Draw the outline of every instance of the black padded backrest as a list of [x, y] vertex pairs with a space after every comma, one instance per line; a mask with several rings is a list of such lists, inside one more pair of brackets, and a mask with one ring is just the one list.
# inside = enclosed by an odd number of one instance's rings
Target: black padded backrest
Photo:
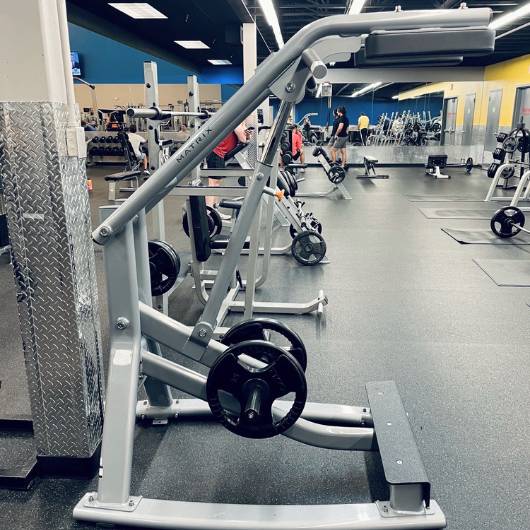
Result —
[[365, 55], [367, 60], [386, 57], [444, 56], [451, 55], [473, 56], [493, 53], [495, 46], [495, 31], [487, 28], [475, 27], [477, 28], [431, 28], [403, 31], [377, 31], [367, 36], [365, 42]]
[[429, 155], [428, 157], [427, 166], [425, 167], [429, 168], [434, 169], [435, 166], [437, 166], [441, 169], [445, 168], [447, 164], [448, 155]]
[[193, 232], [193, 238], [195, 246], [195, 251], [196, 259], [201, 262], [207, 261], [211, 254], [210, 238], [208, 222], [208, 217], [205, 199], [205, 196], [191, 196], [189, 199], [190, 204], [191, 224], [191, 228]]

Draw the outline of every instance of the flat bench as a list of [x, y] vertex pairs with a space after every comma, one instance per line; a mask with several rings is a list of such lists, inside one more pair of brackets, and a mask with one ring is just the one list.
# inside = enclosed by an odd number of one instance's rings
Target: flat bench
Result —
[[[108, 175], [104, 177], [105, 181], [109, 182], [108, 193], [108, 201], [116, 201], [120, 191], [134, 191], [138, 188], [139, 182], [139, 177], [144, 172], [140, 170], [135, 170], [133, 171], [125, 171], [112, 174]], [[120, 182], [129, 182], [135, 180], [136, 186], [132, 186], [128, 188], [120, 188], [119, 185]]]
[[356, 176], [359, 179], [367, 178], [370, 179], [388, 179], [390, 175], [378, 174], [376, 172], [375, 166], [378, 162], [378, 159], [372, 156], [364, 155], [363, 158], [363, 162], [365, 170], [364, 174]]
[[366, 388], [376, 436], [376, 440], [382, 463], [385, 477], [390, 489], [390, 499], [385, 508], [391, 511], [420, 512], [429, 508], [431, 486], [426, 474], [409, 422], [395, 383], [391, 381], [366, 383]]

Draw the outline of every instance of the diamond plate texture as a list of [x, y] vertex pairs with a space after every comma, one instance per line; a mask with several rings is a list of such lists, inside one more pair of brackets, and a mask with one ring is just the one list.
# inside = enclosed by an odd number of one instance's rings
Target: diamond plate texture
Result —
[[85, 161], [66, 155], [66, 130], [68, 110], [64, 104], [44, 103], [0, 103], [0, 172], [3, 182], [12, 247], [12, 259], [17, 289], [17, 300], [37, 450], [40, 456], [87, 457], [92, 455], [101, 439], [104, 388], [94, 253], [91, 237], [90, 211], [85, 179]]

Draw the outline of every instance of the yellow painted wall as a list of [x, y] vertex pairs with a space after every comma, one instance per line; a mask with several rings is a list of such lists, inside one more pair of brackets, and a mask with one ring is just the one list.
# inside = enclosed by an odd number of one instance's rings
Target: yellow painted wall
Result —
[[[98, 84], [96, 87], [96, 95], [99, 108], [113, 108], [117, 106], [121, 106], [126, 107], [130, 105], [141, 106], [145, 105], [144, 84]], [[187, 98], [187, 86], [184, 84], [159, 84], [159, 97], [161, 106], [166, 106], [170, 104], [176, 105], [179, 101], [184, 102]], [[208, 101], [221, 101], [221, 88], [219, 84], [202, 84], [200, 87], [200, 96], [201, 102]], [[91, 92], [90, 88], [81, 84], [74, 85], [76, 100], [80, 108], [92, 108]]]
[[530, 54], [486, 67], [483, 82], [448, 82], [431, 84], [398, 94], [400, 101], [435, 92], [444, 92], [444, 98], [458, 97], [457, 122], [457, 127], [463, 127], [465, 98], [467, 94], [476, 93], [474, 120], [474, 126], [485, 126], [487, 121], [488, 101], [489, 91], [502, 88], [502, 97], [499, 127], [509, 128], [512, 124], [516, 93], [516, 89], [523, 86], [530, 85]]

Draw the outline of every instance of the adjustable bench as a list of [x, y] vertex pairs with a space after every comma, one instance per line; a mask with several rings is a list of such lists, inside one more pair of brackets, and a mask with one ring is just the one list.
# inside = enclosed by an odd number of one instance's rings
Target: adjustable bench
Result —
[[372, 156], [364, 155], [363, 160], [365, 171], [364, 175], [359, 175], [355, 178], [362, 179], [366, 178], [373, 179], [388, 179], [390, 175], [382, 174], [377, 174], [375, 168], [376, 163], [378, 163], [378, 159]]
[[[140, 170], [135, 170], [133, 171], [126, 171], [120, 172], [105, 176], [105, 181], [109, 182], [108, 193], [108, 201], [116, 201], [120, 191], [134, 191], [138, 188], [139, 184], [139, 177], [143, 172]], [[122, 182], [131, 182], [134, 181], [135, 187], [131, 186], [127, 188], [120, 188], [119, 183]]]

